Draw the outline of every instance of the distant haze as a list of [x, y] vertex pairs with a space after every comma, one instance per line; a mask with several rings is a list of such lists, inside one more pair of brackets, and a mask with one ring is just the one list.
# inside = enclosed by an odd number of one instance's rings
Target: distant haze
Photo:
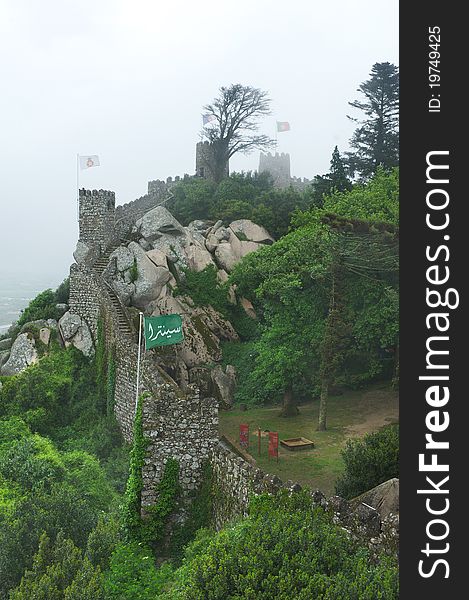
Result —
[[[216, 97], [219, 86], [237, 82], [269, 91], [273, 113], [262, 124], [262, 131], [274, 136], [276, 120], [291, 122], [291, 132], [278, 134], [279, 150], [291, 153], [292, 175], [309, 178], [328, 171], [333, 146], [346, 151], [354, 126], [345, 116], [351, 112], [348, 102], [358, 97], [356, 89], [367, 78], [374, 62], [388, 61], [398, 65], [398, 1], [350, 0], [311, 1], [239, 0], [161, 1], [153, 0], [0, 0], [0, 75], [3, 89], [0, 95], [1, 164], [0, 219], [0, 296], [4, 274], [41, 280], [43, 287], [56, 286], [68, 273], [78, 233], [76, 217], [76, 154], [99, 154], [102, 166], [81, 172], [80, 187], [114, 189], [119, 205], [145, 194], [148, 180], [195, 172], [195, 147], [201, 128], [202, 106]], [[259, 155], [237, 156], [231, 161], [231, 170], [256, 170]]]

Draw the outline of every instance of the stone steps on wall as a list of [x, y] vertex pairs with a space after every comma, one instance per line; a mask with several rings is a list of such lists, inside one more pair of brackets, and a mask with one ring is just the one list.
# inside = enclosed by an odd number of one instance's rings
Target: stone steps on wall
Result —
[[93, 265], [93, 270], [97, 275], [102, 275], [109, 262], [110, 255], [120, 246], [123, 240], [118, 240], [120, 241], [115, 243], [105, 251], [105, 253], [96, 260]]
[[[108, 294], [115, 311], [117, 318], [117, 324], [120, 331], [133, 338], [133, 331], [121, 302], [110, 285], [106, 283]], [[104, 254], [95, 261], [92, 268], [94, 272], [97, 276], [101, 277], [109, 262], [109, 257], [121, 244], [125, 240], [119, 240], [106, 250]]]
[[117, 323], [120, 331], [130, 336], [133, 336], [133, 332], [123, 308], [120, 301], [114, 291], [108, 285], [108, 291], [109, 297], [114, 308], [117, 316]]

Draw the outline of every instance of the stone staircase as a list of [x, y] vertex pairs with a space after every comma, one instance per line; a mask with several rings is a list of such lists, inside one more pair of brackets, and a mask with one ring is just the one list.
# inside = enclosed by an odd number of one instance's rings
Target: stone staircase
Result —
[[109, 298], [114, 308], [117, 318], [117, 324], [120, 331], [131, 338], [135, 337], [133, 330], [123, 306], [117, 295], [109, 284], [102, 279], [102, 275], [108, 264], [110, 256], [122, 243], [128, 241], [122, 239], [111, 245], [94, 263], [92, 268], [94, 273], [103, 281], [107, 290]]
[[106, 285], [109, 297], [114, 308], [117, 316], [117, 322], [120, 333], [121, 332], [132, 338], [135, 337], [134, 333], [124, 309], [119, 299], [113, 289], [108, 285]]
[[93, 266], [93, 270], [97, 275], [101, 276], [109, 262], [109, 258], [112, 253], [120, 246], [120, 241], [113, 244], [94, 262]]

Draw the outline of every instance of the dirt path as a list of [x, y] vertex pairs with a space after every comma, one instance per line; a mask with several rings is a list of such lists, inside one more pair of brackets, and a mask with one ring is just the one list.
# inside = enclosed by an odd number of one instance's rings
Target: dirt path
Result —
[[363, 421], [345, 427], [344, 431], [347, 438], [361, 436], [379, 429], [385, 425], [399, 422], [399, 401], [397, 392], [386, 390], [370, 390], [364, 394], [363, 399], [365, 402], [366, 411], [362, 414]]

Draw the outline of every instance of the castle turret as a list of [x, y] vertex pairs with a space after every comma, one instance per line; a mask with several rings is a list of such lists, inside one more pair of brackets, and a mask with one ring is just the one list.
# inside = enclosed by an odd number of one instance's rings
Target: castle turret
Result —
[[274, 187], [281, 188], [289, 187], [291, 178], [290, 171], [290, 155], [287, 153], [275, 153], [275, 155], [269, 153], [265, 154], [261, 153], [259, 163], [259, 173], [264, 172], [268, 172], [272, 175], [274, 183]]
[[111, 191], [103, 190], [89, 190], [81, 189], [79, 192], [79, 240], [91, 246], [98, 245], [102, 253], [114, 239], [115, 193]]
[[[196, 143], [196, 176], [216, 181], [220, 179], [217, 175], [216, 170], [216, 164], [214, 154], [213, 145], [207, 141], [205, 141]], [[221, 178], [228, 177], [229, 173], [229, 164], [227, 160], [224, 171]]]

